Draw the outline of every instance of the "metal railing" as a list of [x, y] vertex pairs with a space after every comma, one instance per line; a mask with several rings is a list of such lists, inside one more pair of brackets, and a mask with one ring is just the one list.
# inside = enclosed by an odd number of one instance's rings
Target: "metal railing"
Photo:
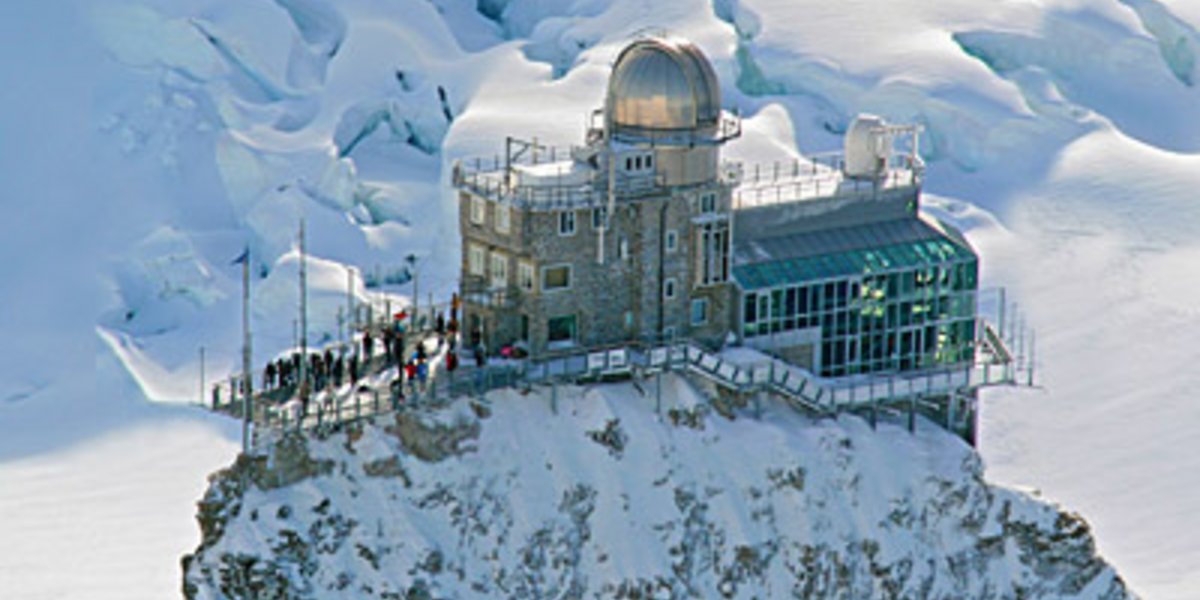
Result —
[[[844, 156], [840, 153], [826, 153], [786, 162], [744, 164], [733, 162], [722, 163], [717, 176], [726, 185], [736, 186], [733, 192], [735, 208], [747, 208], [822, 198], [873, 194], [880, 191], [919, 187], [924, 167], [910, 155], [897, 153], [888, 158], [887, 166], [876, 179], [848, 178], [844, 173]], [[520, 184], [505, 169], [504, 164], [497, 158], [487, 162], [479, 160], [461, 162], [454, 175], [455, 185], [476, 195], [522, 208], [560, 210], [600, 207], [606, 205], [608, 182], [603, 173], [597, 170], [586, 183], [564, 184], [548, 183]], [[619, 193], [638, 195], [668, 188], [661, 176], [638, 176], [621, 173], [616, 176], [615, 185]]]
[[[541, 384], [575, 383], [619, 377], [643, 377], [663, 372], [688, 372], [727, 390], [744, 394], [767, 392], [779, 395], [798, 408], [821, 414], [832, 414], [908, 399], [945, 396], [989, 386], [1018, 384], [1020, 368], [1002, 338], [983, 319], [977, 332], [979, 347], [986, 349], [974, 362], [912, 372], [886, 373], [827, 379], [773, 357], [751, 363], [734, 362], [689, 340], [620, 344], [605, 348], [580, 348], [543, 360], [491, 360], [477, 367], [464, 351], [460, 367], [451, 372], [444, 367], [450, 343], [441, 344], [428, 356], [428, 378], [420, 382], [408, 380], [399, 388], [395, 387], [397, 365], [381, 352], [368, 358], [361, 383], [324, 388], [305, 405], [295, 399], [295, 388], [270, 390], [256, 395], [252, 419], [259, 429], [307, 429], [337, 426], [398, 411], [442, 406], [463, 395], [481, 397], [499, 388], [526, 387]], [[213, 408], [241, 418], [241, 400]], [[423, 342], [432, 337], [427, 330], [416, 336]]]
[[876, 179], [848, 178], [844, 172], [845, 161], [843, 153], [826, 153], [806, 157], [806, 161], [794, 160], [790, 163], [773, 162], [743, 165], [740, 171], [740, 183], [734, 191], [734, 208], [747, 208], [822, 198], [871, 195], [879, 191], [919, 187], [924, 166], [908, 154], [895, 153], [888, 158], [887, 166]]

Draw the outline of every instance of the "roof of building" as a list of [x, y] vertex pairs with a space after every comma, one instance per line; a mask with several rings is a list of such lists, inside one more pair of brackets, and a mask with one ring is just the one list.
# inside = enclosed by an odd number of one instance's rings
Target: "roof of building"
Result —
[[688, 130], [717, 125], [721, 115], [719, 83], [709, 61], [695, 45], [683, 39], [651, 37], [637, 40], [622, 50], [615, 63], [609, 82], [606, 109], [614, 130]]
[[831, 229], [776, 236], [771, 238], [735, 241], [733, 260], [733, 277], [745, 291], [801, 283], [815, 279], [834, 278], [897, 269], [923, 267], [975, 258], [975, 253], [957, 231], [935, 220], [927, 221], [921, 218], [906, 218]]

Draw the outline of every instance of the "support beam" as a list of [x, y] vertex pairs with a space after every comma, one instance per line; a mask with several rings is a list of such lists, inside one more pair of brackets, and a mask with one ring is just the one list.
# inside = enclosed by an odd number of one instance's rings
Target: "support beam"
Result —
[[908, 428], [911, 433], [915, 433], [916, 423], [916, 414], [917, 396], [910, 396], [908, 400]]
[[957, 394], [951, 393], [947, 398], [945, 428], [950, 431], [954, 431], [955, 419], [956, 414]]

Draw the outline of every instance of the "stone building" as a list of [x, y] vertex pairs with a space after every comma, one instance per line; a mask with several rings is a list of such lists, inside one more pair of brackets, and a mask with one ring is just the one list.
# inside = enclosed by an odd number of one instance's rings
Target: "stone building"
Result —
[[652, 341], [684, 336], [716, 346], [734, 329], [735, 297], [730, 275], [732, 177], [720, 170], [719, 146], [740, 134], [740, 120], [721, 110], [718, 81], [708, 61], [694, 45], [684, 41], [653, 38], [635, 41], [621, 52], [611, 74], [605, 107], [594, 114], [585, 145], [564, 150], [544, 148], [535, 143], [509, 139], [503, 161], [460, 163], [456, 170], [463, 249], [462, 281], [465, 331], [477, 333], [489, 348], [523, 342], [534, 355], [634, 341]]
[[[611, 346], [684, 338], [715, 349], [733, 340], [781, 357], [821, 378], [928, 370], [974, 362], [979, 338], [977, 256], [961, 235], [951, 227], [918, 213], [923, 166], [916, 151], [917, 128], [890, 125], [875, 117], [859, 116], [848, 130], [841, 153], [760, 165], [722, 162], [720, 146], [741, 134], [739, 117], [721, 109], [719, 83], [706, 57], [688, 41], [653, 37], [633, 41], [619, 53], [611, 74], [604, 106], [593, 114], [582, 145], [561, 150], [509, 138], [503, 156], [457, 162], [453, 178], [461, 204], [463, 327], [493, 350], [508, 344], [522, 345], [536, 358]], [[899, 138], [909, 141], [906, 154], [894, 151]]]

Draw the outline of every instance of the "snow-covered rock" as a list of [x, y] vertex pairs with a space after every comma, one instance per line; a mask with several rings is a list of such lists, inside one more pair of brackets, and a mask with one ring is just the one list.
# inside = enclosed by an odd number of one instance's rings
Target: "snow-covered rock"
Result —
[[319, 435], [273, 434], [263, 455], [243, 459], [212, 477], [198, 516], [203, 536], [200, 547], [182, 561], [187, 598], [673, 598], [1129, 598], [1124, 582], [1098, 554], [1084, 519], [1028, 494], [986, 484], [979, 455], [955, 437], [924, 421], [914, 435], [898, 424], [882, 424], [874, 432], [862, 419], [810, 420], [781, 405], [770, 405], [761, 420], [712, 412], [687, 380], [667, 375], [662, 419], [654, 414], [655, 403], [629, 382], [565, 388], [553, 413], [548, 390], [496, 392], [481, 401], [464, 398], [439, 411], [406, 412]]

